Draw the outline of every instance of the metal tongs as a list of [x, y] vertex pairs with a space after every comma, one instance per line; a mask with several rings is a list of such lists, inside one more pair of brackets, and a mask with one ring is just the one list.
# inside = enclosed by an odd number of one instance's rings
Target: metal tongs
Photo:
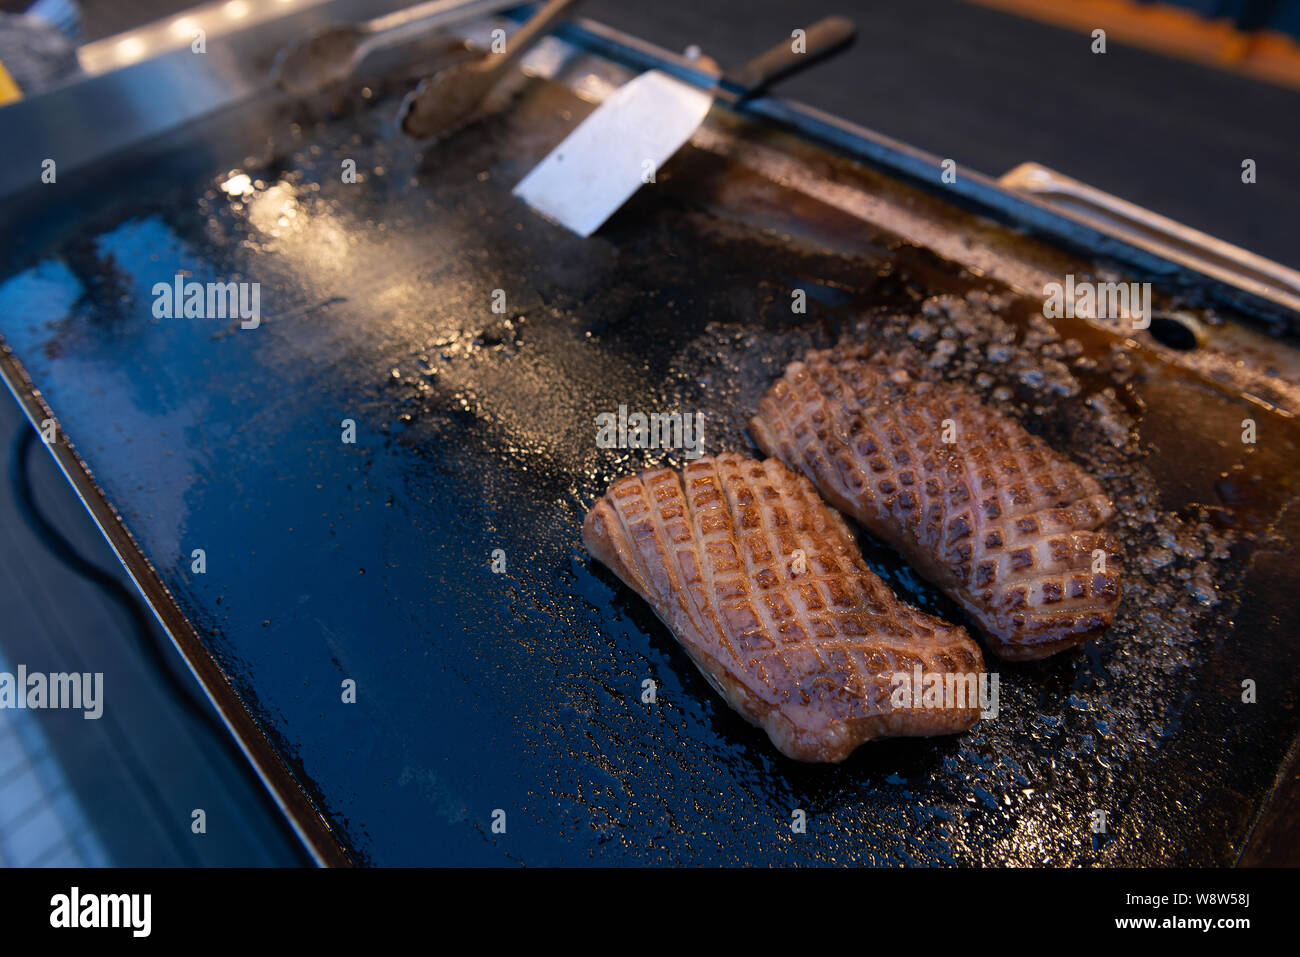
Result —
[[1024, 163], [999, 178], [998, 185], [1043, 202], [1057, 213], [1179, 265], [1195, 270], [1256, 296], [1300, 313], [1300, 275], [1297, 271], [1152, 212], [1036, 163]]
[[451, 66], [425, 79], [405, 97], [399, 110], [400, 127], [410, 136], [421, 139], [446, 137], [477, 117], [480, 105], [489, 92], [502, 78], [517, 59], [550, 31], [556, 23], [582, 0], [551, 0], [543, 8], [530, 18], [511, 36], [502, 50], [489, 53], [480, 59]]
[[477, 15], [487, 15], [520, 5], [518, 0], [432, 0], [424, 3], [358, 24], [331, 25], [315, 32], [283, 49], [276, 58], [272, 72], [273, 79], [280, 88], [295, 96], [308, 96], [347, 79], [361, 62], [373, 52], [420, 36], [443, 24]]

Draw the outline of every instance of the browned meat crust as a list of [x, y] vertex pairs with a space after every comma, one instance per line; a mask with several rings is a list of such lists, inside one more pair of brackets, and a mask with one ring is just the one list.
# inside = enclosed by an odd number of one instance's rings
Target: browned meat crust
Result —
[[618, 480], [587, 514], [582, 535], [588, 551], [649, 602], [715, 689], [745, 718], [764, 729], [784, 754], [802, 761], [840, 762], [864, 741], [888, 736], [921, 736], [957, 732], [970, 727], [979, 716], [978, 700], [947, 698], [945, 704], [966, 703], [969, 707], [924, 707], [915, 699], [895, 708], [895, 673], [981, 674], [982, 654], [966, 632], [904, 604], [866, 567], [844, 520], [820, 500], [808, 481], [774, 460], [760, 462], [732, 453], [690, 462], [682, 475], [663, 467]]
[[1095, 479], [960, 385], [922, 380], [909, 357], [875, 353], [859, 345], [812, 352], [790, 365], [762, 401], [749, 429], [760, 448], [810, 477], [824, 498], [894, 547], [927, 578], [962, 604], [1001, 657], [1012, 660], [1042, 658], [1089, 640], [1109, 628], [1120, 597], [1118, 540], [1097, 530], [1113, 513], [1112, 505]]

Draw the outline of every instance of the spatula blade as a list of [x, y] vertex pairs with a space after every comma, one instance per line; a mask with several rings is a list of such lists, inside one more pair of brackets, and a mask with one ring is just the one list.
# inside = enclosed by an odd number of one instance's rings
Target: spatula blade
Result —
[[591, 235], [647, 181], [647, 173], [656, 171], [685, 143], [702, 122], [713, 101], [712, 95], [659, 71], [649, 71], [622, 86], [576, 128], [516, 186], [513, 192], [537, 211], [583, 237]]

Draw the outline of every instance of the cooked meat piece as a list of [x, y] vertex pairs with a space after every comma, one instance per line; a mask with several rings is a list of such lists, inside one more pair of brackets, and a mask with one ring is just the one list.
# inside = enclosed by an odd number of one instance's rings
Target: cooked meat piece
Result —
[[745, 718], [764, 729], [781, 752], [799, 761], [843, 761], [861, 742], [888, 736], [923, 736], [963, 731], [976, 721], [981, 708], [971, 680], [944, 679], [952, 691], [923, 707], [919, 686], [911, 699], [899, 693], [898, 674], [977, 676], [984, 670], [980, 650], [966, 632], [904, 604], [867, 568], [845, 521], [819, 499], [809, 482], [773, 459], [761, 462], [733, 453], [694, 460], [681, 474], [663, 467], [618, 480], [587, 514], [582, 537], [589, 552], [650, 603], [713, 687]]
[[1099, 484], [1078, 465], [1053, 451], [1009, 417], [987, 407], [964, 386], [920, 379], [920, 364], [911, 356], [876, 353], [858, 345], [813, 352], [791, 364], [763, 399], [749, 429], [760, 448], [810, 477], [825, 499], [895, 548], [925, 577], [960, 602], [987, 637], [992, 650], [1007, 660], [1043, 658], [1091, 639], [1109, 627], [1120, 597], [1119, 544], [1113, 536], [1096, 531], [1114, 512]]

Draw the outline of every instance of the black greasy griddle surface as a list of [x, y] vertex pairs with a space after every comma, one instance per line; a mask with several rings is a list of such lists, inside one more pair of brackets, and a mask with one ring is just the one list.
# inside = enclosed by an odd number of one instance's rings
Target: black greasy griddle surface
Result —
[[[389, 91], [300, 113], [251, 109], [153, 146], [150, 160], [104, 171], [98, 191], [48, 208], [0, 286], [0, 331], [185, 614], [357, 859], [381, 864], [474, 863], [1232, 863], [1296, 729], [1295, 572], [1274, 560], [1252, 569], [1275, 524], [1294, 494], [1295, 432], [1288, 421], [1156, 364], [1134, 348], [1033, 316], [1033, 305], [710, 155], [687, 149], [598, 236], [585, 242], [539, 220], [510, 196], [510, 188], [588, 107], [555, 88], [533, 84], [508, 113], [423, 151], [394, 135]], [[1115, 629], [1092, 646], [1041, 663], [1000, 667], [1001, 714], [959, 737], [870, 743], [839, 767], [792, 764], [719, 700], [643, 602], [585, 555], [578, 536], [584, 511], [615, 477], [653, 463], [681, 464], [681, 453], [597, 449], [594, 416], [616, 410], [704, 412], [708, 451], [752, 449], [743, 427], [762, 393], [789, 360], [846, 335], [914, 346], [1094, 471], [1116, 501], [1127, 576]], [[183, 270], [198, 280], [259, 281], [264, 324], [152, 317], [152, 288]], [[961, 621], [960, 614], [887, 550], [861, 537], [870, 564], [906, 599]], [[218, 187], [236, 169], [257, 180], [256, 195], [236, 200]], [[1240, 443], [1243, 416], [1259, 420], [1259, 444]], [[363, 181], [341, 183], [342, 160], [354, 159]], [[1258, 704], [1241, 702], [1245, 679], [1258, 682]], [[793, 289], [807, 291], [807, 313], [791, 312]], [[340, 441], [343, 419], [356, 422], [356, 445]], [[206, 551], [206, 575], [190, 571], [195, 548]], [[345, 679], [357, 681], [357, 703], [340, 701]], [[807, 812], [807, 833], [791, 832], [793, 810]], [[505, 550], [506, 574], [491, 572], [493, 550]], [[657, 682], [657, 703], [642, 703], [645, 680]]]

